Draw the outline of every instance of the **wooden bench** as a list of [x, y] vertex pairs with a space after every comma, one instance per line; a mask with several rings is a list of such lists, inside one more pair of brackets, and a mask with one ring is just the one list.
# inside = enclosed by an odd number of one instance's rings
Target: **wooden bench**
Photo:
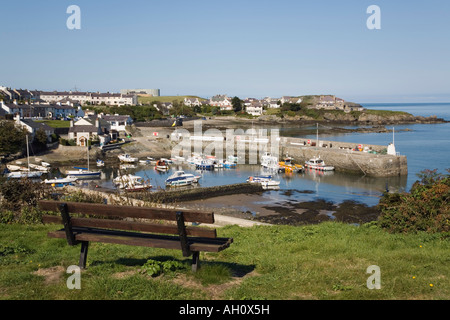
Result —
[[[214, 214], [203, 212], [187, 210], [179, 211], [172, 209], [166, 209], [145, 207], [123, 206], [74, 202], [48, 201], [39, 201], [39, 205], [42, 210], [60, 212], [61, 216], [51, 215], [43, 215], [43, 223], [60, 223], [64, 225], [63, 229], [48, 233], [48, 237], [59, 238], [65, 238], [70, 246], [81, 244], [81, 250], [79, 262], [80, 268], [86, 268], [87, 257], [89, 242], [98, 242], [181, 250], [184, 257], [192, 256], [192, 269], [195, 273], [199, 267], [199, 252], [219, 252], [229, 247], [233, 240], [232, 238], [218, 238], [215, 229], [209, 229], [196, 226], [186, 226], [186, 222], [214, 224]], [[134, 219], [157, 220], [157, 222], [141, 221], [131, 221]], [[76, 214], [88, 215], [88, 217], [82, 217], [70, 216]], [[159, 220], [172, 221], [172, 224], [168, 223], [162, 224]], [[90, 217], [93, 215], [103, 217], [101, 218]]]

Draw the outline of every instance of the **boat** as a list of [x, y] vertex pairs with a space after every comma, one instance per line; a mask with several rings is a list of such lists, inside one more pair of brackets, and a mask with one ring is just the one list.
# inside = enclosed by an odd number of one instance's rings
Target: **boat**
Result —
[[169, 166], [168, 165], [165, 161], [161, 159], [162, 160], [158, 160], [155, 165], [155, 170], [162, 172], [165, 172], [169, 170]]
[[38, 178], [42, 176], [43, 172], [37, 171], [13, 171], [15, 172], [10, 172], [6, 173], [6, 177], [9, 178], [14, 178], [18, 179], [25, 178], [30, 178], [30, 179], [34, 178]]
[[273, 156], [265, 156], [261, 157], [261, 167], [272, 171], [276, 171], [278, 172], [285, 171], [285, 168], [279, 165], [279, 162], [277, 157]]
[[126, 153], [124, 154], [122, 154], [118, 156], [119, 160], [122, 162], [130, 163], [134, 163], [138, 161], [138, 158], [132, 157], [128, 154]]
[[78, 180], [76, 177], [66, 177], [64, 178], [46, 179], [43, 182], [43, 183], [48, 184], [50, 184], [55, 187], [62, 187], [68, 185], [72, 185], [72, 183]]
[[228, 161], [237, 163], [238, 161], [238, 157], [233, 155], [229, 155], [227, 159]]
[[228, 169], [232, 168], [236, 168], [237, 164], [233, 162], [231, 162], [227, 160], [227, 162], [226, 160], [223, 164], [223, 167]]
[[50, 170], [50, 168], [48, 167], [35, 164], [29, 164], [30, 168], [37, 170], [35, 171], [40, 171], [44, 173], [48, 173]]
[[323, 159], [320, 159], [320, 155], [319, 157], [315, 157], [307, 161], [305, 161], [305, 167], [308, 168], [323, 171], [333, 171], [335, 168], [332, 166], [327, 166], [324, 161]]
[[264, 188], [274, 188], [279, 187], [280, 183], [280, 181], [272, 180], [272, 176], [268, 175], [266, 176], [252, 176], [247, 179], [247, 182], [250, 183], [259, 184]]
[[42, 176], [43, 172], [39, 171], [31, 171], [30, 169], [29, 156], [29, 150], [28, 135], [26, 135], [26, 139], [27, 155], [28, 168], [21, 168], [20, 171], [16, 171], [10, 172], [7, 168], [8, 172], [4, 175], [8, 178], [20, 179], [23, 178], [30, 178], [30, 179], [34, 178], [38, 178]]
[[87, 168], [81, 167], [72, 167], [77, 170], [66, 170], [66, 175], [71, 177], [75, 177], [79, 179], [93, 179], [100, 178], [101, 172], [100, 170], [96, 171], [94, 171], [90, 170], [89, 165], [89, 146], [87, 146], [87, 160], [88, 166]]
[[193, 183], [198, 183], [198, 180], [202, 177], [200, 176], [196, 176], [192, 174], [188, 173], [186, 173], [183, 171], [177, 171], [169, 177], [165, 182], [167, 187], [168, 186], [179, 186], [190, 185]]
[[288, 156], [283, 159], [284, 160], [279, 162], [279, 166], [284, 168], [285, 172], [294, 173], [301, 172], [305, 169], [304, 168], [303, 166], [299, 164], [295, 164], [293, 158]]
[[43, 161], [42, 160], [41, 165], [45, 167], [50, 167], [51, 166], [50, 163], [48, 163]]
[[93, 171], [88, 169], [90, 168], [78, 167], [72, 167], [77, 170], [66, 170], [66, 175], [71, 177], [75, 177], [79, 179], [86, 178], [99, 178], [101, 174], [101, 171]]
[[27, 171], [27, 168], [24, 167], [19, 165], [7, 164], [6, 166], [8, 170], [13, 171]]
[[214, 170], [214, 161], [209, 159], [202, 159], [195, 161], [195, 163], [196, 169], [205, 170]]
[[103, 160], [99, 159], [96, 161], [97, 167], [103, 167], [105, 164]]
[[136, 175], [127, 174], [129, 175], [124, 175], [116, 177], [113, 181], [113, 182], [118, 188], [123, 189], [126, 191], [131, 192], [144, 191], [149, 189], [153, 186], [149, 183], [144, 181], [144, 178]]

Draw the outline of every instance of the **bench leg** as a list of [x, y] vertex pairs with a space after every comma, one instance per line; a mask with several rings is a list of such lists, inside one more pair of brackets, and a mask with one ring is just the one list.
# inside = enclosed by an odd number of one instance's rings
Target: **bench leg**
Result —
[[81, 250], [79, 262], [79, 266], [81, 269], [85, 269], [86, 267], [87, 258], [89, 242], [87, 241], [82, 241], [81, 244]]
[[192, 272], [196, 272], [200, 267], [199, 252], [193, 252], [192, 261]]

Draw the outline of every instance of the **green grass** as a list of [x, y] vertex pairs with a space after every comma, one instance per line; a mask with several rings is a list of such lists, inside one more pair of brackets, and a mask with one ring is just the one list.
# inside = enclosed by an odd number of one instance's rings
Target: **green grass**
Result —
[[[0, 224], [0, 299], [25, 299], [29, 300], [50, 299], [94, 299], [107, 300], [130, 299], [172, 300], [197, 299], [313, 299], [337, 300], [346, 299], [435, 299], [448, 300], [450, 296], [450, 240], [439, 234], [420, 233], [408, 235], [390, 234], [374, 226], [355, 226], [330, 222], [317, 225], [297, 227], [289, 226], [261, 226], [250, 228], [231, 226], [218, 229], [218, 236], [233, 237], [234, 243], [227, 249], [219, 253], [201, 253], [202, 267], [196, 275], [190, 271], [190, 259], [182, 257], [181, 251], [94, 243], [90, 244], [87, 269], [81, 275], [81, 290], [69, 290], [66, 286], [66, 268], [78, 262], [79, 246], [69, 247], [65, 240], [48, 238], [46, 233], [60, 226]], [[184, 267], [152, 277], [141, 270], [148, 260], [181, 262]], [[367, 278], [366, 269], [371, 265], [378, 265], [381, 271], [381, 290], [369, 290], [366, 285]], [[55, 272], [49, 272], [56, 267], [60, 268], [59, 277], [51, 279]]]
[[38, 120], [34, 122], [39, 122], [44, 123], [53, 128], [69, 128], [70, 126], [70, 121], [56, 120]]

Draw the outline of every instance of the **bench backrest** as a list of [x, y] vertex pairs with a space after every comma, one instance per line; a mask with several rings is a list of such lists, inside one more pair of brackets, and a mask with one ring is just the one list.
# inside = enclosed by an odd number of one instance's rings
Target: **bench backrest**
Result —
[[[100, 216], [113, 219], [84, 218], [78, 217], [70, 217], [70, 223], [71, 227], [102, 228], [165, 234], [180, 234], [180, 224], [184, 226], [185, 222], [206, 223], [210, 224], [214, 223], [214, 214], [211, 212], [205, 212], [190, 210], [181, 210], [161, 208], [108, 205], [102, 204], [74, 202], [54, 201], [41, 200], [38, 204], [42, 210], [60, 212], [63, 207], [67, 214], [81, 214], [91, 216]], [[211, 229], [201, 228], [193, 226], [187, 226], [183, 228], [186, 236], [213, 238], [217, 238], [216, 229]], [[58, 223], [65, 224], [64, 216], [43, 215], [43, 223]], [[134, 221], [120, 220], [128, 218], [150, 220], [161, 220], [178, 222], [175, 224], [167, 224], [143, 221]]]

